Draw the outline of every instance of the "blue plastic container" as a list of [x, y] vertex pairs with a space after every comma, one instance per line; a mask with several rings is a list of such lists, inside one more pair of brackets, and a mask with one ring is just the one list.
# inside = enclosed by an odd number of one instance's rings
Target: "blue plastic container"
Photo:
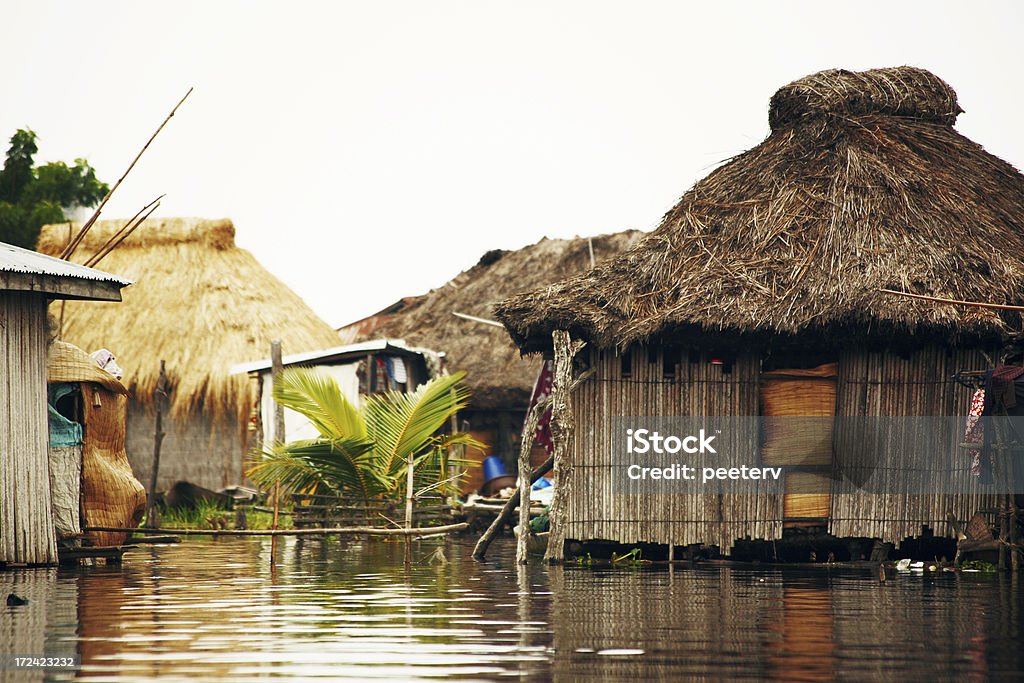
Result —
[[546, 478], [542, 477], [535, 482], [534, 482], [532, 486], [532, 490], [538, 490], [550, 487], [552, 486], [552, 481]]
[[486, 483], [498, 477], [507, 475], [508, 473], [500, 457], [495, 455], [491, 455], [484, 459], [483, 464], [483, 478]]

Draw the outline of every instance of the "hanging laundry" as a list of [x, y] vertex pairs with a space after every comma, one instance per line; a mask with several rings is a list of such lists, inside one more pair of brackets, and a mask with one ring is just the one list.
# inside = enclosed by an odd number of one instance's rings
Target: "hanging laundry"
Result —
[[1000, 365], [993, 369], [986, 377], [986, 398], [985, 415], [1000, 414], [1011, 411], [1017, 406], [1016, 387], [1016, 380], [1024, 375], [1024, 366], [1008, 365]]
[[[527, 411], [528, 416], [536, 404], [550, 396], [553, 385], [553, 361], [545, 360], [535, 383]], [[541, 416], [534, 437], [534, 443], [543, 447], [548, 454], [553, 453], [553, 444], [550, 426], [552, 412], [549, 406]]]
[[980, 477], [982, 473], [982, 450], [984, 442], [984, 426], [981, 419], [985, 405], [986, 390], [978, 388], [972, 396], [965, 428], [964, 439], [966, 443], [974, 444], [978, 447], [968, 449], [968, 453], [972, 455], [970, 471], [973, 476]]
[[406, 384], [408, 380], [404, 359], [400, 357], [391, 356], [387, 358], [387, 370], [390, 378], [395, 382], [399, 384]]

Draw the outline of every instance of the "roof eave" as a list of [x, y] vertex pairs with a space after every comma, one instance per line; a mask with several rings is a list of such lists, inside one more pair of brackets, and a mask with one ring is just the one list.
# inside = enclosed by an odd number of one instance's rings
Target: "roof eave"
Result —
[[43, 294], [52, 299], [87, 300], [118, 302], [122, 300], [120, 289], [128, 284], [120, 281], [107, 281], [73, 277], [20, 272], [0, 271], [0, 290], [37, 293]]

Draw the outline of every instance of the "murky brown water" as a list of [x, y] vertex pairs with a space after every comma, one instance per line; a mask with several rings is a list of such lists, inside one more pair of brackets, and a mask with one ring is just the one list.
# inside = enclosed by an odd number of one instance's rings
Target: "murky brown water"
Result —
[[[48, 679], [94, 678], [100, 680], [297, 678], [490, 680], [513, 677], [535, 680], [607, 680], [705, 677], [717, 679], [971, 679], [1024, 677], [1024, 649], [1021, 645], [1024, 592], [1018, 580], [992, 574], [889, 574], [884, 584], [871, 570], [810, 571], [720, 567], [595, 569], [575, 567], [551, 570], [537, 564], [517, 573], [510, 541], [495, 546], [487, 566], [472, 562], [470, 540], [424, 541], [416, 545], [417, 566], [404, 572], [401, 543], [288, 540], [281, 544], [276, 576], [269, 571], [269, 541], [221, 539], [145, 548], [129, 552], [122, 566], [0, 573], [0, 590], [30, 597], [28, 606], [0, 607], [0, 653], [81, 655], [80, 672], [47, 672]], [[29, 680], [24, 671], [0, 670], [0, 680]], [[449, 564], [426, 560], [442, 545]]]

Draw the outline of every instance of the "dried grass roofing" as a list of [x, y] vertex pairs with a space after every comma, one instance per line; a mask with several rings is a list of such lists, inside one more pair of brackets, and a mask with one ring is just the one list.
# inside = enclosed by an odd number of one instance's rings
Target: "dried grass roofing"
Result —
[[[110, 349], [125, 372], [124, 381], [134, 398], [150, 405], [157, 384], [160, 360], [164, 358], [172, 387], [172, 410], [179, 415], [201, 408], [214, 416], [247, 416], [252, 397], [248, 377], [228, 373], [232, 364], [267, 357], [271, 340], [280, 339], [287, 354], [339, 345], [337, 333], [314, 313], [296, 294], [261, 266], [251, 254], [235, 246], [235, 230], [231, 220], [175, 219], [150, 219], [101, 262], [104, 269], [132, 279], [136, 284], [124, 290], [122, 303], [67, 302], [64, 311], [63, 339], [90, 351], [103, 347]], [[112, 220], [96, 223], [75, 255], [76, 260], [88, 257], [124, 223]], [[58, 254], [68, 240], [68, 224], [44, 227], [38, 249], [47, 254]], [[60, 303], [52, 305], [50, 313], [59, 318]]]
[[550, 347], [550, 331], [561, 328], [609, 349], [664, 335], [708, 335], [723, 339], [807, 336], [845, 340], [900, 337], [987, 340], [1003, 338], [1021, 325], [1018, 314], [935, 304], [879, 293], [885, 288], [965, 300], [1024, 305], [1024, 175], [952, 129], [960, 109], [953, 88], [930, 72], [910, 66], [859, 72], [831, 70], [809, 76], [779, 89], [770, 102], [771, 133], [765, 141], [713, 171], [686, 193], [658, 227], [627, 252], [585, 274], [500, 302], [495, 313], [526, 352]]
[[[486, 253], [475, 266], [463, 272], [441, 287], [413, 300], [370, 332], [370, 336], [401, 338], [413, 345], [444, 351], [447, 355], [449, 370], [467, 370], [466, 382], [473, 393], [472, 408], [525, 410], [538, 370], [538, 360], [523, 359], [502, 328], [455, 317], [453, 311], [489, 319], [494, 318], [493, 303], [513, 294], [547, 285], [565, 277], [584, 272], [590, 267], [588, 238], [570, 239], [545, 239], [517, 251], [494, 250]], [[636, 230], [592, 237], [595, 260], [599, 263], [620, 253], [636, 242], [641, 233]]]

